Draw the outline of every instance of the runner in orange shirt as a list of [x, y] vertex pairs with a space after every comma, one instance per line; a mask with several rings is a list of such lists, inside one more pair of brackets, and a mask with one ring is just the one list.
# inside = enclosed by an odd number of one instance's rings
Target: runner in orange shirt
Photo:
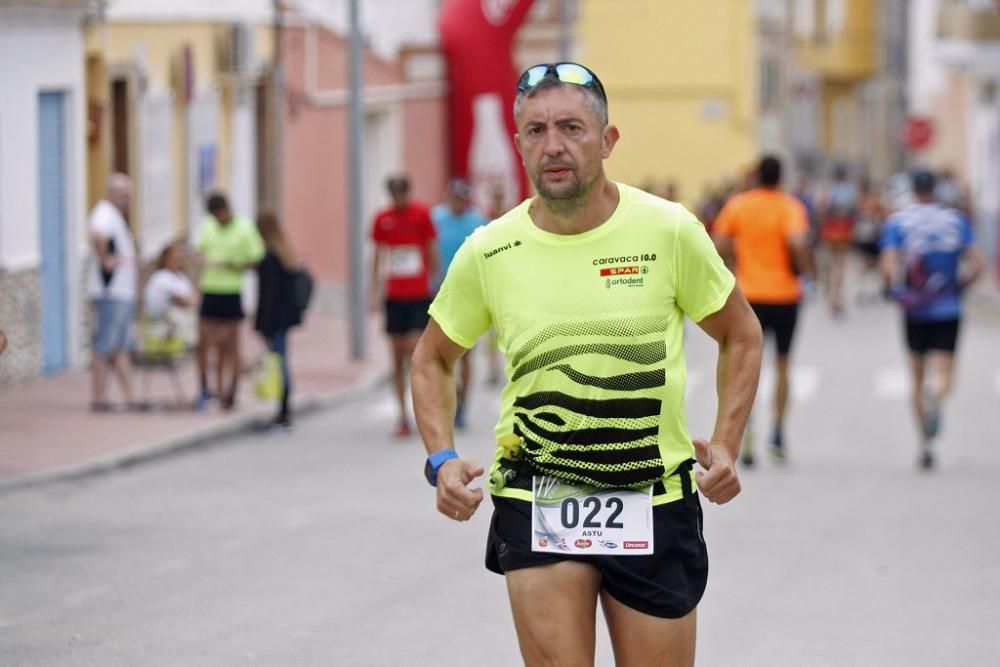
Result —
[[[734, 267], [738, 283], [758, 318], [765, 334], [773, 333], [777, 347], [776, 368], [777, 381], [774, 402], [774, 427], [771, 439], [771, 451], [776, 461], [785, 461], [785, 447], [783, 427], [789, 388], [788, 370], [789, 356], [802, 294], [799, 275], [812, 275], [812, 263], [808, 248], [808, 219], [806, 209], [796, 198], [781, 191], [781, 163], [776, 157], [766, 156], [760, 162], [758, 170], [760, 186], [732, 198], [720, 212], [714, 230], [714, 237], [719, 252], [729, 265]], [[741, 459], [745, 465], [753, 465], [752, 433], [749, 427], [744, 436]]]

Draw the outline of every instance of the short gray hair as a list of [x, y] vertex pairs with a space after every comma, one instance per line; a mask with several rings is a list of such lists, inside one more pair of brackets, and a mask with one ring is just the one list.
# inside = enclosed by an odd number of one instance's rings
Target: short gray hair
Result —
[[127, 175], [120, 172], [116, 172], [109, 175], [107, 189], [108, 193], [113, 195], [120, 194], [128, 194], [131, 192], [132, 184], [131, 178]]
[[554, 77], [546, 76], [539, 81], [539, 83], [525, 91], [518, 93], [515, 99], [513, 109], [515, 121], [521, 111], [524, 99], [534, 97], [539, 91], [560, 87], [572, 87], [581, 89], [588, 103], [600, 122], [602, 129], [609, 124], [608, 104], [606, 100], [595, 88], [564, 82]]

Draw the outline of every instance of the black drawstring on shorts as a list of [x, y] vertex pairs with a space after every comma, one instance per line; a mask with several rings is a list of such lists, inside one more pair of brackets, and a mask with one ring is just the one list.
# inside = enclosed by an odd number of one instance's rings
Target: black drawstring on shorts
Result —
[[[679, 464], [669, 476], [680, 475], [682, 490], [682, 499], [687, 499], [693, 497], [694, 493], [692, 486], [690, 473], [695, 463], [695, 459], [688, 459]], [[666, 494], [666, 489], [663, 481], [659, 481], [653, 484], [653, 497]]]

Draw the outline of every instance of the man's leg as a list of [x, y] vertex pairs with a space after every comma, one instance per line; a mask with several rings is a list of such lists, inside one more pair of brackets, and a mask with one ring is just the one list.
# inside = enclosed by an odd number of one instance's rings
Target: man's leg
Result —
[[576, 667], [594, 664], [596, 606], [601, 584], [601, 573], [592, 565], [568, 560], [553, 564], [519, 569], [506, 572], [507, 587], [522, 656], [527, 667], [562, 665]]
[[937, 426], [936, 405], [928, 405], [924, 387], [927, 369], [926, 354], [919, 352], [911, 351], [912, 401], [918, 431], [920, 439], [920, 452], [918, 462], [921, 468], [927, 470], [934, 467], [934, 455], [932, 449], [933, 440], [936, 435]]
[[225, 400], [226, 396], [226, 366], [228, 363], [228, 357], [229, 351], [226, 337], [225, 326], [223, 322], [217, 321], [213, 323], [213, 332], [212, 336], [214, 353], [212, 362], [214, 365], [214, 392], [220, 402]]
[[954, 362], [954, 355], [952, 352], [936, 350], [929, 354], [929, 363], [933, 369], [933, 379], [930, 383], [928, 389], [931, 393], [942, 400], [950, 394], [953, 384]]
[[773, 429], [771, 438], [772, 454], [776, 461], [784, 461], [785, 455], [784, 423], [790, 390], [790, 354], [797, 323], [798, 303], [785, 305], [775, 306], [772, 325], [774, 329], [776, 346], [776, 376], [773, 412]]
[[696, 609], [679, 619], [668, 619], [645, 614], [626, 606], [602, 590], [601, 601], [611, 636], [616, 666], [621, 667], [648, 665], [671, 667], [689, 667], [694, 665], [696, 641]]
[[393, 386], [399, 411], [399, 423], [396, 430], [396, 436], [408, 435], [410, 431], [406, 398], [406, 365], [410, 349], [406, 334], [389, 334], [390, 343], [393, 361]]
[[832, 245], [832, 262], [830, 272], [830, 282], [829, 286], [830, 304], [831, 310], [834, 315], [840, 315], [843, 310], [843, 298], [842, 294], [845, 275], [848, 247], [844, 242], [837, 242]]
[[774, 425], [776, 434], [781, 435], [783, 431], [784, 419], [787, 405], [790, 386], [789, 373], [789, 354], [778, 354], [776, 357], [776, 384], [774, 400]]
[[239, 346], [238, 342], [239, 332], [239, 321], [226, 321], [219, 325], [219, 370], [218, 374], [219, 394], [224, 408], [229, 409], [234, 407], [236, 400], [236, 393], [238, 389], [238, 380], [240, 369]]
[[198, 324], [198, 338], [196, 348], [196, 355], [199, 389], [199, 395], [196, 401], [196, 408], [202, 408], [207, 401], [210, 395], [208, 380], [208, 359], [209, 349], [212, 343], [212, 328], [210, 323], [206, 319], [200, 318]]
[[92, 355], [90, 367], [91, 383], [91, 408], [96, 411], [108, 410], [108, 405], [106, 396], [107, 386], [108, 366], [110, 362], [108, 350], [112, 347], [109, 338], [110, 315], [109, 302], [105, 300], [93, 300], [92, 305], [92, 317], [94, 329], [92, 344]]
[[106, 391], [108, 368], [108, 360], [104, 355], [94, 350], [92, 353], [90, 368], [91, 372], [91, 407], [95, 410], [103, 410], [107, 408]]
[[129, 350], [120, 349], [111, 356], [111, 364], [121, 389], [125, 402], [127, 406], [136, 406], [132, 386], [132, 369]]
[[923, 393], [923, 402], [924, 416], [922, 421], [925, 438], [931, 441], [940, 433], [942, 404], [945, 398], [951, 391], [954, 362], [953, 352], [949, 350], [934, 349], [927, 352], [924, 372], [925, 378], [925, 385]]
[[923, 436], [923, 424], [925, 416], [924, 395], [925, 367], [925, 357], [922, 353], [911, 352], [910, 357], [912, 385], [912, 406], [917, 420], [918, 430]]

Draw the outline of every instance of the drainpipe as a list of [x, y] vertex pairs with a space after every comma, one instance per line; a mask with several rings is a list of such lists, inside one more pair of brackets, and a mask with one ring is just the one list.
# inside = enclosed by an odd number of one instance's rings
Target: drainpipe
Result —
[[282, 53], [283, 41], [283, 9], [282, 0], [272, 0], [273, 12], [273, 64], [271, 76], [271, 116], [269, 161], [266, 194], [267, 204], [280, 218], [284, 220], [283, 201], [283, 152], [284, 92], [285, 82]]
[[348, 159], [349, 195], [350, 284], [349, 289], [351, 355], [354, 360], [364, 359], [366, 355], [366, 336], [367, 324], [365, 294], [365, 242], [364, 228], [362, 158], [364, 124], [362, 102], [362, 60], [363, 56], [362, 39], [359, 15], [359, 0], [349, 0], [350, 37], [349, 44], [349, 155]]

